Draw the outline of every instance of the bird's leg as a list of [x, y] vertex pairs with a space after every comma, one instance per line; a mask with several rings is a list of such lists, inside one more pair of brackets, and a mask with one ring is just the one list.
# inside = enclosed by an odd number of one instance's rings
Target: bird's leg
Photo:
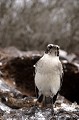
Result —
[[43, 94], [42, 106], [43, 107], [45, 107], [46, 103], [46, 98]]
[[39, 101], [41, 107], [45, 107], [46, 105], [46, 96], [42, 95], [44, 94], [39, 94], [39, 96], [36, 102], [37, 105]]
[[40, 102], [41, 103], [43, 99], [43, 95], [41, 94], [39, 94], [37, 101], [38, 102]]
[[53, 103], [53, 97], [51, 97], [51, 112], [54, 116], [54, 112]]
[[43, 99], [43, 96], [40, 92], [39, 95], [36, 101], [35, 102], [34, 107], [37, 108], [35, 107], [39, 104], [37, 103], [41, 103]]

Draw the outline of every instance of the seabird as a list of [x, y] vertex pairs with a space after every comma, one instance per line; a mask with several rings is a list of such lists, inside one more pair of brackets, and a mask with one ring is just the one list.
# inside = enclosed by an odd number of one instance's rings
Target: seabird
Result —
[[59, 51], [60, 47], [57, 45], [52, 44], [48, 44], [44, 54], [37, 62], [35, 65], [35, 81], [36, 91], [38, 88], [39, 94], [38, 92], [38, 97], [37, 101], [40, 101], [41, 99], [39, 98], [42, 98], [42, 102], [44, 105], [46, 101], [46, 98], [50, 97], [51, 99], [52, 97], [52, 109], [53, 107], [53, 103], [55, 102], [58, 92], [60, 89], [62, 81], [63, 68], [61, 63], [59, 59]]

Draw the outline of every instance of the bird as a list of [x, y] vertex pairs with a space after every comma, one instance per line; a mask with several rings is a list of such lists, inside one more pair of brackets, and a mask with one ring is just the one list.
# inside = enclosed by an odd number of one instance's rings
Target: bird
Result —
[[[58, 93], [60, 89], [62, 83], [63, 71], [63, 67], [61, 61], [59, 59], [59, 51], [60, 47], [58, 45], [52, 44], [48, 44], [45, 51], [43, 56], [38, 60], [34, 66], [35, 68], [35, 78], [34, 80], [36, 88], [36, 93], [38, 89], [38, 94], [37, 94], [38, 96], [37, 101], [41, 101], [42, 99], [42, 103], [45, 104], [46, 102], [46, 98], [50, 97], [52, 100], [51, 104], [53, 105], [56, 99]], [[52, 111], [54, 111], [53, 108], [53, 107], [52, 107]]]

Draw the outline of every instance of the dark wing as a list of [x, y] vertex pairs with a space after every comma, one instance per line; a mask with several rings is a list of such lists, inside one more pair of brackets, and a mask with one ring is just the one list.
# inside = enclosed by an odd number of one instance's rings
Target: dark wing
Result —
[[57, 98], [57, 96], [59, 92], [59, 90], [56, 94], [55, 96], [54, 94], [53, 100], [53, 104], [54, 104]]
[[63, 71], [63, 67], [61, 62], [59, 62], [58, 67], [60, 75], [60, 78], [61, 82], [60, 83], [60, 87], [61, 87], [63, 80], [63, 73], [64, 75]]
[[36, 86], [35, 84], [35, 91], [37, 99], [38, 102], [42, 102], [43, 98], [43, 94], [40, 94], [39, 96], [39, 91], [37, 87]]
[[37, 87], [36, 86], [35, 84], [35, 92], [37, 99], [39, 95], [39, 91]]

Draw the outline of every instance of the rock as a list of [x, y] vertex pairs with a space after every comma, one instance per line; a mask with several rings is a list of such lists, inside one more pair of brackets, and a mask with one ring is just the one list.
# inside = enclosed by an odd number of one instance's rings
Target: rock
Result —
[[[30, 55], [31, 56], [21, 57], [16, 57], [9, 60], [4, 67], [3, 70], [5, 74], [4, 77], [9, 76], [7, 77], [13, 78], [15, 82], [17, 87], [21, 90], [23, 91], [21, 92], [26, 92], [27, 95], [31, 95], [33, 96], [35, 95], [35, 91], [34, 78], [34, 70], [35, 68], [33, 66], [40, 57], [39, 55], [37, 56], [38, 55], [34, 56]], [[7, 70], [7, 74], [6, 72]]]
[[54, 120], [64, 120], [62, 119], [68, 120], [66, 119], [73, 120], [73, 119], [78, 120], [79, 118], [79, 105], [78, 105], [75, 103], [73, 103], [73, 104], [68, 101], [68, 100], [61, 96], [58, 96], [57, 100], [54, 107], [54, 115], [51, 114], [51, 109], [49, 108], [42, 108], [38, 107], [34, 110], [35, 112], [34, 114], [32, 110], [33, 107], [28, 107], [30, 108], [24, 107], [20, 109], [14, 109], [7, 112], [5, 108], [6, 113], [5, 111], [1, 116], [1, 117], [3, 120], [10, 119], [28, 119], [26, 120], [33, 119], [31, 120], [36, 119], [38, 120], [41, 119], [49, 120], [47, 119], [51, 120], [49, 119]]
[[[12, 58], [12, 53], [10, 58], [11, 59], [6, 59], [5, 65], [4, 62], [1, 68], [2, 74], [3, 72], [3, 77], [6, 78], [7, 78], [13, 81], [16, 85], [19, 90], [24, 94], [28, 96], [28, 95], [31, 96], [35, 96], [35, 92], [34, 77], [34, 73], [35, 75], [34, 70], [35, 72], [33, 65], [40, 59], [43, 54], [43, 52], [36, 51], [32, 51], [24, 52], [18, 51], [19, 55], [15, 57], [14, 55]], [[60, 59], [63, 65], [64, 71], [63, 83], [61, 88], [60, 93], [62, 95], [68, 99], [73, 102], [76, 101], [78, 104], [79, 102], [79, 97], [78, 93], [79, 89], [78, 84], [79, 86], [79, 66], [78, 62], [76, 62], [76, 60], [78, 61], [79, 60], [76, 54], [74, 59], [72, 55], [72, 60], [67, 53], [63, 56], [64, 55], [60, 53]], [[10, 50], [9, 52], [9, 57], [10, 55]], [[7, 49], [5, 52], [8, 51]]]
[[79, 93], [78, 95], [79, 87], [79, 70], [78, 66], [77, 66], [72, 63], [67, 63], [69, 62], [65, 63], [62, 65], [66, 68], [64, 68], [64, 73], [63, 82], [60, 92], [60, 94], [64, 96], [68, 99], [73, 102], [76, 101], [79, 105]]
[[[70, 57], [66, 57], [69, 55], [65, 54], [64, 56], [61, 54], [60, 58], [63, 65], [64, 70], [64, 74], [62, 86], [60, 92], [61, 95], [58, 95], [56, 102], [54, 106], [54, 111], [55, 111], [54, 115], [55, 116], [51, 115], [51, 108], [41, 108], [39, 104], [36, 104], [35, 110], [33, 106], [34, 106], [36, 100], [35, 95], [34, 75], [34, 69], [33, 65], [42, 57], [43, 53], [44, 52], [34, 51], [22, 52], [16, 49], [15, 50], [10, 48], [9, 50], [5, 49], [3, 53], [0, 54], [2, 59], [0, 61], [1, 62], [0, 67], [0, 114], [1, 112], [0, 117], [1, 120], [16, 119], [25, 119], [29, 120], [34, 119], [40, 120], [39, 119], [49, 120], [47, 119], [56, 120], [61, 120], [65, 119], [66, 120], [68, 119], [73, 120], [73, 119], [78, 120], [79, 118], [79, 106], [77, 103], [79, 103], [79, 93], [78, 95], [79, 87], [78, 88], [79, 82], [78, 80], [79, 76], [79, 69], [78, 58], [76, 55], [75, 58], [71, 59], [71, 63], [70, 61]], [[78, 102], [76, 103], [71, 103], [75, 101]], [[10, 51], [13, 50], [15, 51]], [[35, 115], [34, 113], [35, 111]]]

